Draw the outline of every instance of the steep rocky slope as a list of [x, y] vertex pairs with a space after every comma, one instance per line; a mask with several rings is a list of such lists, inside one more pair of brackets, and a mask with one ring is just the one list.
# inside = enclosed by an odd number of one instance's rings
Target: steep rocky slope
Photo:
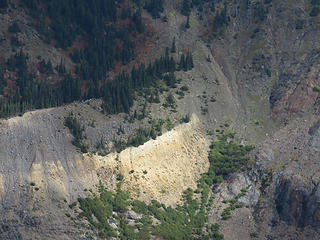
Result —
[[223, 67], [223, 71], [228, 78], [236, 81], [241, 95], [246, 99], [244, 106], [250, 106], [250, 102], [265, 103], [267, 108], [269, 104], [275, 113], [294, 113], [310, 111], [317, 98], [317, 93], [313, 92], [312, 88], [318, 85], [318, 68], [319, 60], [318, 56], [319, 44], [319, 18], [308, 15], [312, 8], [311, 1], [275, 1], [246, 1], [239, 3], [233, 3], [227, 6], [230, 13], [230, 22], [220, 37], [213, 39], [212, 50], [215, 57]]
[[209, 163], [208, 160], [208, 145], [203, 132], [199, 125], [199, 120], [196, 115], [192, 115], [190, 123], [180, 125], [159, 137], [155, 140], [151, 140], [138, 148], [129, 148], [118, 154], [111, 154], [105, 157], [97, 156], [88, 156], [97, 166], [102, 175], [105, 175], [104, 168], [110, 169], [108, 171], [120, 172], [124, 177], [123, 187], [133, 193], [137, 198], [145, 201], [156, 200], [165, 204], [174, 206], [181, 200], [182, 194], [187, 188], [195, 189], [201, 174], [207, 172]]
[[[320, 179], [319, 152], [320, 140], [318, 99], [319, 91], [319, 17], [310, 17], [311, 1], [256, 1], [217, 1], [215, 14], [205, 7], [202, 12], [193, 8], [190, 17], [190, 29], [185, 29], [186, 17], [180, 14], [181, 1], [165, 1], [165, 9], [161, 16], [167, 16], [166, 22], [161, 19], [149, 20], [157, 35], [149, 51], [144, 53], [148, 61], [159, 55], [176, 39], [177, 53], [173, 54], [177, 59], [185, 50], [192, 50], [195, 68], [187, 72], [177, 72], [177, 78], [183, 79], [179, 87], [186, 84], [189, 89], [181, 100], [174, 89], [169, 90], [176, 97], [176, 113], [162, 106], [166, 96], [160, 96], [161, 102], [148, 105], [149, 118], [169, 118], [177, 122], [187, 114], [196, 113], [200, 120], [193, 116], [191, 123], [184, 124], [137, 148], [131, 148], [102, 157], [94, 153], [83, 155], [71, 143], [73, 137], [64, 125], [64, 118], [72, 111], [85, 128], [86, 142], [90, 151], [95, 151], [98, 141], [109, 144], [114, 138], [118, 138], [118, 129], [123, 126], [125, 134], [121, 138], [126, 138], [140, 125], [148, 125], [148, 119], [129, 123], [125, 114], [104, 116], [100, 110], [100, 101], [93, 100], [83, 103], [75, 103], [64, 107], [28, 112], [22, 116], [0, 121], [0, 199], [1, 203], [0, 220], [0, 238], [7, 239], [64, 239], [86, 239], [85, 230], [65, 216], [69, 204], [75, 201], [77, 197], [86, 195], [85, 189], [94, 189], [100, 178], [108, 188], [114, 188], [117, 174], [124, 174], [124, 188], [131, 190], [136, 197], [147, 201], [152, 198], [174, 206], [186, 188], [195, 186], [199, 174], [206, 171], [208, 164], [207, 160], [208, 140], [204, 133], [226, 123], [239, 134], [239, 141], [253, 143], [257, 146], [252, 156], [253, 162], [247, 172], [230, 176], [220, 187], [213, 186], [216, 207], [211, 210], [210, 221], [219, 223], [226, 239], [319, 239], [319, 212], [320, 206], [319, 183]], [[36, 63], [38, 54], [57, 65], [63, 55], [69, 67], [73, 64], [61, 49], [56, 49], [44, 43], [34, 28], [30, 24], [25, 12], [17, 8], [7, 12], [1, 12], [0, 17], [4, 23], [0, 31], [2, 38], [6, 38], [8, 26], [16, 20], [23, 31], [17, 35], [25, 44], [24, 48], [30, 55], [30, 62]], [[238, 200], [248, 207], [233, 210], [231, 219], [221, 220], [221, 213], [227, 206], [224, 200], [233, 199], [244, 187], [249, 189], [246, 197]], [[214, 17], [226, 5], [228, 22], [217, 32], [213, 32]], [[8, 38], [0, 44], [3, 58], [11, 55]], [[132, 111], [141, 109], [138, 97]], [[143, 12], [144, 18], [151, 19], [149, 13]]]
[[[183, 191], [190, 187], [195, 188], [197, 180], [202, 172], [206, 172], [208, 167], [208, 144], [203, 131], [199, 125], [199, 120], [196, 115], [192, 116], [190, 122], [177, 127], [154, 140], [152, 140], [137, 148], [129, 148], [118, 154], [112, 153], [104, 157], [96, 155], [79, 153], [71, 143], [71, 138], [67, 128], [63, 126], [64, 116], [70, 111], [76, 109], [80, 112], [79, 106], [72, 106], [26, 113], [23, 117], [18, 117], [7, 120], [1, 122], [1, 175], [1, 205], [3, 210], [1, 214], [1, 233], [4, 238], [15, 239], [55, 239], [56, 234], [62, 234], [65, 239], [72, 239], [81, 237], [82, 230], [65, 216], [69, 204], [76, 201], [77, 197], [86, 195], [84, 189], [95, 189], [100, 180], [112, 190], [115, 186], [116, 177], [120, 172], [124, 177], [124, 188], [132, 191], [137, 197], [147, 201], [154, 199], [167, 204], [176, 205], [181, 198]], [[94, 131], [118, 131], [111, 126], [115, 120], [107, 118], [87, 105], [83, 105], [80, 109], [86, 113], [91, 111], [95, 116], [89, 118], [97, 123]], [[82, 123], [90, 120], [83, 117]], [[98, 124], [102, 119], [104, 125]], [[64, 224], [68, 222], [68, 228]]]

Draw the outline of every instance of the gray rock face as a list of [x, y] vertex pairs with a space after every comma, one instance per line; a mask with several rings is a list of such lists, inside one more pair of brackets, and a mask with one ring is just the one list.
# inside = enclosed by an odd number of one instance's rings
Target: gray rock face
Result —
[[239, 173], [235, 175], [232, 180], [231, 185], [228, 186], [228, 190], [235, 196], [241, 193], [241, 189], [247, 188], [248, 186], [252, 184], [252, 183], [249, 179], [246, 174], [242, 173]]
[[274, 153], [272, 149], [265, 149], [261, 154], [259, 157], [265, 159], [265, 160], [270, 162], [274, 160]]
[[111, 223], [109, 224], [111, 228], [116, 229], [118, 229], [117, 225], [115, 223]]
[[117, 224], [116, 226], [117, 223], [115, 219], [111, 218], [107, 220], [109, 224], [112, 228], [117, 228]]
[[276, 209], [278, 214], [280, 218], [286, 222], [291, 225], [295, 225], [301, 227], [311, 226], [315, 228], [320, 232], [320, 185], [315, 186], [309, 185], [305, 183], [298, 179], [293, 178], [289, 179], [283, 179], [280, 183], [276, 189], [275, 196]]
[[[256, 0], [252, 1], [227, 1], [232, 16], [224, 34], [209, 41], [214, 41], [211, 47], [199, 39], [203, 32], [200, 26], [209, 24], [198, 21], [194, 13], [190, 14], [193, 25], [189, 31], [180, 31], [180, 26], [185, 24], [185, 17], [179, 16], [180, 5], [175, 9], [166, 9], [168, 17], [173, 12], [175, 17], [169, 19], [165, 26], [156, 21], [155, 25], [161, 28], [158, 35], [161, 39], [156, 46], [160, 51], [170, 44], [174, 34], [180, 49], [194, 49], [195, 69], [186, 73], [177, 73], [190, 88], [191, 93], [182, 100], [183, 104], [178, 107], [178, 112], [198, 112], [203, 123], [209, 128], [215, 127], [231, 118], [236, 131], [243, 131], [245, 136], [254, 137], [258, 131], [264, 132], [266, 127], [273, 128], [272, 122], [269, 118], [269, 104], [276, 110], [277, 104], [293, 112], [305, 105], [306, 110], [313, 107], [314, 100], [318, 94], [311, 89], [320, 84], [318, 75], [320, 60], [319, 50], [320, 44], [318, 20], [309, 16], [310, 1], [286, 0], [274, 0], [269, 4]], [[77, 232], [77, 227], [64, 214], [67, 204], [75, 200], [84, 188], [90, 188], [97, 180], [96, 172], [91, 171], [92, 162], [86, 164], [71, 143], [72, 137], [69, 132], [63, 125], [63, 117], [66, 113], [58, 109], [44, 110], [41, 114], [27, 113], [22, 117], [0, 122], [0, 239], [57, 239], [88, 239]], [[287, 178], [280, 178], [270, 184], [277, 189], [269, 202], [275, 198], [275, 211], [283, 221], [291, 225], [320, 228], [320, 193], [319, 180], [313, 181], [318, 184], [310, 184], [289, 177], [298, 170], [291, 170], [296, 161], [290, 160], [291, 169], [286, 170]], [[93, 119], [98, 122], [95, 128], [89, 126], [86, 132], [91, 148], [101, 139], [105, 143], [114, 136], [121, 123], [115, 119], [105, 125], [105, 117], [98, 118], [98, 113], [87, 107], [81, 114], [80, 120], [87, 125]], [[261, 194], [256, 185], [259, 180], [239, 173], [223, 191], [230, 199], [240, 193], [242, 188], [248, 188], [247, 195], [238, 200], [246, 205], [255, 206]], [[31, 56], [43, 55], [33, 45], [38, 36], [31, 26], [26, 32], [27, 47]], [[279, 154], [283, 149], [274, 150], [270, 148], [265, 150], [261, 157], [268, 163], [279, 164]], [[313, 134], [312, 145], [314, 149], [320, 151], [320, 131], [318, 126]], [[258, 4], [262, 2], [266, 16], [260, 22], [256, 12]], [[202, 114], [201, 110], [207, 103], [207, 98], [215, 99], [208, 106], [208, 114]], [[133, 223], [140, 216], [133, 212], [128, 214], [129, 222]], [[296, 29], [296, 20], [305, 22], [303, 29]], [[53, 61], [54, 65], [59, 64], [62, 55], [57, 54]], [[264, 120], [265, 126], [250, 126], [260, 122], [260, 118]], [[1, 33], [5, 37], [8, 28], [3, 24]], [[307, 165], [301, 164], [297, 167], [302, 173]], [[286, 98], [289, 88], [295, 93]], [[210, 64], [205, 61], [208, 55], [213, 60]], [[308, 82], [299, 89], [297, 85], [304, 81]], [[125, 130], [129, 132], [132, 127], [124, 125]], [[292, 159], [292, 154], [280, 158]], [[5, 17], [2, 22], [9, 22], [9, 16]], [[168, 42], [163, 41], [163, 35], [167, 35]], [[155, 115], [165, 119], [168, 115]], [[177, 1], [165, 1], [170, 5]], [[309, 168], [317, 169], [318, 165], [313, 165]], [[284, 141], [275, 143], [283, 146]], [[295, 160], [301, 162], [298, 154]], [[30, 182], [35, 182], [36, 186], [32, 187]], [[287, 141], [293, 147], [291, 139]], [[307, 95], [306, 87], [311, 93]]]
[[306, 223], [312, 226], [317, 228], [320, 233], [320, 183], [318, 183], [317, 187], [316, 187], [312, 190], [315, 190], [311, 195], [308, 200], [306, 204], [306, 214], [307, 220], [306, 218]]
[[126, 215], [127, 219], [131, 220], [135, 220], [143, 218], [142, 217], [142, 215], [135, 212], [131, 210], [129, 211], [128, 211]]
[[[6, 120], [0, 120], [0, 213], [0, 239], [54, 239], [57, 234], [63, 239], [82, 239], [78, 229], [65, 214], [69, 204], [76, 201], [77, 197], [84, 195], [84, 188], [91, 189], [97, 181], [97, 175], [92, 162], [86, 162], [76, 148], [71, 144], [72, 136], [63, 123], [64, 117], [71, 109], [61, 108], [43, 110], [26, 113], [21, 117], [17, 117]], [[87, 107], [84, 112], [91, 109]], [[100, 116], [96, 112], [94, 116]]]
[[246, 206], [255, 206], [258, 202], [260, 196], [260, 192], [255, 188], [251, 186], [250, 186], [245, 196], [239, 198], [238, 202], [244, 204]]
[[311, 129], [310, 127], [309, 133], [312, 137], [312, 146], [314, 150], [319, 151], [320, 151], [320, 122], [318, 121]]
[[221, 195], [225, 197], [226, 198], [233, 198], [240, 194], [242, 189], [247, 189], [246, 195], [238, 199], [238, 202], [243, 204], [246, 206], [253, 206], [257, 203], [260, 196], [260, 192], [247, 174], [248, 173], [236, 173], [232, 178], [226, 187], [226, 189], [222, 188], [221, 191]]

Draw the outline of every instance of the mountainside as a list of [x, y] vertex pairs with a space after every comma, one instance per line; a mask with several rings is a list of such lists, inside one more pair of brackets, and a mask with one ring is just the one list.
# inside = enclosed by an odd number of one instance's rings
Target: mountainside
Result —
[[2, 0], [0, 7], [0, 239], [269, 239], [320, 239], [320, 126], [319, 122], [320, 64], [320, 2], [316, 0], [247, 0], [243, 1], [209, 0], [158, 1], [148, 0], [95, 1]]
[[137, 198], [145, 201], [156, 200], [167, 205], [175, 205], [181, 200], [182, 194], [187, 188], [191, 188], [195, 189], [197, 185], [196, 182], [200, 175], [208, 170], [208, 145], [203, 132], [199, 127], [199, 120], [197, 116], [193, 115], [190, 122], [185, 124], [180, 125], [159, 137], [155, 140], [151, 140], [138, 148], [128, 148], [119, 154], [111, 154], [104, 157], [94, 155], [92, 161], [96, 163], [100, 168], [109, 168], [113, 171], [119, 171], [124, 177], [123, 187], [136, 195]]

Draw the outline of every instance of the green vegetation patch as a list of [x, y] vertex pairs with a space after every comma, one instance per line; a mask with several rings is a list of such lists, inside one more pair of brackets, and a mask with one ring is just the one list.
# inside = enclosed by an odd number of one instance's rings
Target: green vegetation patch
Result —
[[225, 203], [229, 203], [229, 206], [225, 209], [223, 211], [221, 215], [221, 216], [223, 220], [227, 220], [227, 219], [231, 218], [231, 211], [235, 210], [237, 208], [241, 208], [244, 206], [241, 204], [237, 203], [240, 198], [246, 195], [247, 191], [247, 189], [245, 188], [243, 189], [241, 189], [241, 193], [238, 194], [234, 199], [230, 200], [227, 200], [223, 202]]
[[229, 174], [244, 168], [249, 160], [248, 154], [254, 147], [249, 145], [245, 146], [238, 143], [234, 140], [235, 134], [233, 133], [227, 133], [218, 135], [218, 140], [214, 141], [213, 142], [210, 147], [211, 149], [209, 154], [210, 167], [208, 173], [204, 177], [205, 182], [210, 185], [214, 183], [219, 183], [223, 181]]
[[120, 152], [128, 147], [137, 147], [143, 144], [151, 139], [156, 139], [156, 137], [161, 135], [162, 134], [163, 126], [166, 122], [161, 119], [157, 119], [159, 120], [153, 120], [150, 122], [152, 126], [148, 127], [139, 127], [135, 132], [135, 133], [130, 136], [129, 137], [127, 141], [119, 140], [115, 140], [114, 146], [116, 151]]
[[86, 153], [88, 152], [87, 149], [86, 145], [82, 142], [84, 138], [83, 134], [84, 130], [84, 127], [82, 127], [79, 121], [70, 113], [65, 119], [64, 124], [70, 131], [74, 138], [72, 141], [72, 144], [77, 147], [82, 151], [80, 152]]
[[[217, 139], [212, 143], [209, 157], [210, 163], [210, 169], [208, 173], [204, 174], [198, 182], [198, 188], [194, 191], [189, 188], [183, 193], [182, 203], [175, 208], [166, 205], [154, 200], [149, 204], [139, 200], [131, 200], [129, 193], [121, 190], [121, 185], [123, 178], [122, 174], [118, 176], [117, 180], [120, 181], [115, 192], [107, 191], [100, 181], [100, 183], [97, 194], [93, 193], [86, 198], [78, 198], [79, 209], [83, 211], [77, 217], [84, 218], [94, 227], [98, 229], [100, 238], [108, 238], [115, 235], [121, 239], [149, 239], [153, 236], [161, 239], [180, 240], [208, 239], [219, 240], [225, 239], [219, 231], [219, 224], [208, 224], [208, 212], [211, 208], [213, 203], [213, 199], [210, 187], [211, 184], [221, 182], [229, 174], [244, 168], [248, 160], [247, 154], [254, 147], [241, 145], [235, 142], [233, 133], [225, 134], [220, 133]], [[231, 217], [231, 211], [243, 205], [237, 204], [238, 199], [246, 194], [247, 189], [242, 189], [240, 194], [236, 196], [236, 198], [226, 202], [229, 206], [222, 214], [222, 219], [227, 219]], [[136, 213], [139, 217], [128, 217], [128, 210], [130, 209]], [[110, 219], [116, 224], [117, 230], [111, 228]], [[69, 206], [76, 212], [74, 203]]]

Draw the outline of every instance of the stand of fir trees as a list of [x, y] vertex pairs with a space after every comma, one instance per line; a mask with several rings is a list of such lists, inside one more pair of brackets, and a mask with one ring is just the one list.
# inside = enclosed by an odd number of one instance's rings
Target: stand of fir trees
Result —
[[[147, 88], [159, 79], [164, 79], [169, 86], [175, 86], [174, 72], [178, 70], [189, 71], [193, 66], [191, 53], [183, 54], [177, 63], [169, 52], [175, 52], [175, 41], [172, 45], [171, 49], [167, 48], [164, 56], [147, 65], [142, 64], [132, 69], [130, 73], [125, 72], [121, 73], [113, 79], [106, 79], [107, 73], [114, 68], [116, 63], [127, 64], [135, 57], [135, 47], [134, 40], [136, 35], [145, 31], [141, 16], [141, 7], [145, 8], [155, 17], [159, 17], [163, 9], [163, 0], [133, 0], [134, 4], [126, 5], [126, 1], [102, 0], [21, 0], [35, 20], [38, 30], [48, 43], [54, 44], [58, 47], [71, 51], [70, 57], [76, 66], [72, 74], [67, 72], [63, 61], [54, 69], [50, 61], [41, 60], [37, 68], [42, 77], [38, 77], [28, 64], [28, 56], [21, 50], [3, 63], [0, 63], [0, 117], [6, 117], [22, 113], [28, 110], [58, 106], [75, 101], [93, 98], [103, 98], [103, 106], [104, 113], [111, 113], [128, 112], [133, 103], [135, 90], [142, 88]], [[79, 47], [76, 43], [80, 38], [85, 42]], [[7, 7], [7, 1], [0, 1], [1, 6]], [[55, 75], [55, 81], [48, 81], [48, 77]]]
[[208, 4], [208, 6], [210, 9], [210, 10], [214, 12], [215, 8], [214, 0], [183, 0], [181, 8], [181, 13], [186, 16], [190, 15], [191, 9], [195, 7], [197, 7], [200, 12], [203, 11], [203, 6], [206, 4]]
[[[28, 56], [21, 50], [16, 54], [8, 59], [5, 65], [0, 65], [0, 93], [2, 94], [0, 97], [0, 117], [6, 117], [22, 113], [28, 110], [52, 107], [59, 106], [65, 103], [69, 103], [80, 99], [81, 95], [80, 85], [78, 80], [67, 73], [63, 73], [59, 82], [55, 84], [50, 83], [46, 81], [37, 80], [34, 75], [29, 71], [27, 62]], [[10, 73], [9, 79], [5, 79], [4, 73]], [[50, 62], [45, 65], [50, 67]], [[53, 71], [51, 68], [45, 71]]]
[[8, 6], [8, 0], [0, 0], [0, 9], [7, 8]]
[[[57, 47], [67, 49], [73, 45], [76, 39], [85, 39], [85, 47], [72, 47], [71, 59], [80, 66], [76, 69], [83, 79], [97, 81], [103, 79], [107, 72], [113, 68], [118, 61], [125, 65], [133, 59], [135, 50], [134, 37], [137, 33], [144, 33], [144, 27], [141, 16], [141, 10], [128, 7], [124, 5], [125, 1], [103, 0], [93, 0], [89, 1], [85, 0], [22, 0], [29, 9], [31, 14], [37, 21], [37, 28], [48, 43], [55, 42]], [[45, 19], [50, 19], [49, 27]]]
[[102, 107], [106, 113], [110, 113], [129, 112], [131, 106], [132, 106], [134, 98], [134, 93], [137, 89], [148, 88], [158, 80], [160, 79], [164, 79], [168, 86], [173, 86], [176, 80], [175, 79], [174, 72], [178, 70], [188, 71], [193, 68], [193, 61], [192, 54], [188, 52], [185, 56], [183, 53], [178, 67], [174, 59], [174, 58], [169, 56], [169, 48], [167, 48], [165, 55], [154, 61], [154, 63], [147, 66], [144, 64], [140, 64], [140, 66], [132, 69], [130, 74], [124, 73], [119, 74], [115, 80], [106, 82], [101, 89], [100, 96], [104, 99]]
[[150, 13], [153, 18], [159, 18], [161, 13], [164, 11], [163, 4], [164, 4], [164, 0], [149, 0], [145, 2], [144, 8]]
[[[166, 48], [165, 55], [146, 65], [142, 63], [137, 67], [133, 67], [130, 73], [124, 72], [121, 73], [113, 79], [106, 79], [105, 77], [100, 85], [97, 81], [89, 81], [89, 86], [87, 90], [81, 90], [81, 86], [83, 79], [77, 75], [72, 75], [66, 71], [63, 61], [55, 68], [59, 76], [59, 81], [55, 83], [48, 82], [45, 80], [40, 80], [28, 69], [28, 56], [21, 50], [16, 54], [8, 59], [6, 63], [0, 66], [0, 116], [1, 118], [23, 113], [28, 110], [53, 107], [79, 100], [85, 100], [91, 98], [102, 98], [103, 102], [102, 107], [105, 113], [110, 113], [129, 112], [130, 108], [133, 104], [135, 90], [149, 87], [160, 79], [163, 79], [169, 87], [175, 86], [176, 81], [174, 72], [180, 70], [187, 71], [193, 68], [193, 61], [191, 53], [182, 54], [178, 64], [170, 54], [170, 49]], [[46, 62], [42, 60], [40, 63], [40, 71], [49, 75], [53, 72], [51, 61]], [[5, 77], [5, 73], [11, 75]]]

